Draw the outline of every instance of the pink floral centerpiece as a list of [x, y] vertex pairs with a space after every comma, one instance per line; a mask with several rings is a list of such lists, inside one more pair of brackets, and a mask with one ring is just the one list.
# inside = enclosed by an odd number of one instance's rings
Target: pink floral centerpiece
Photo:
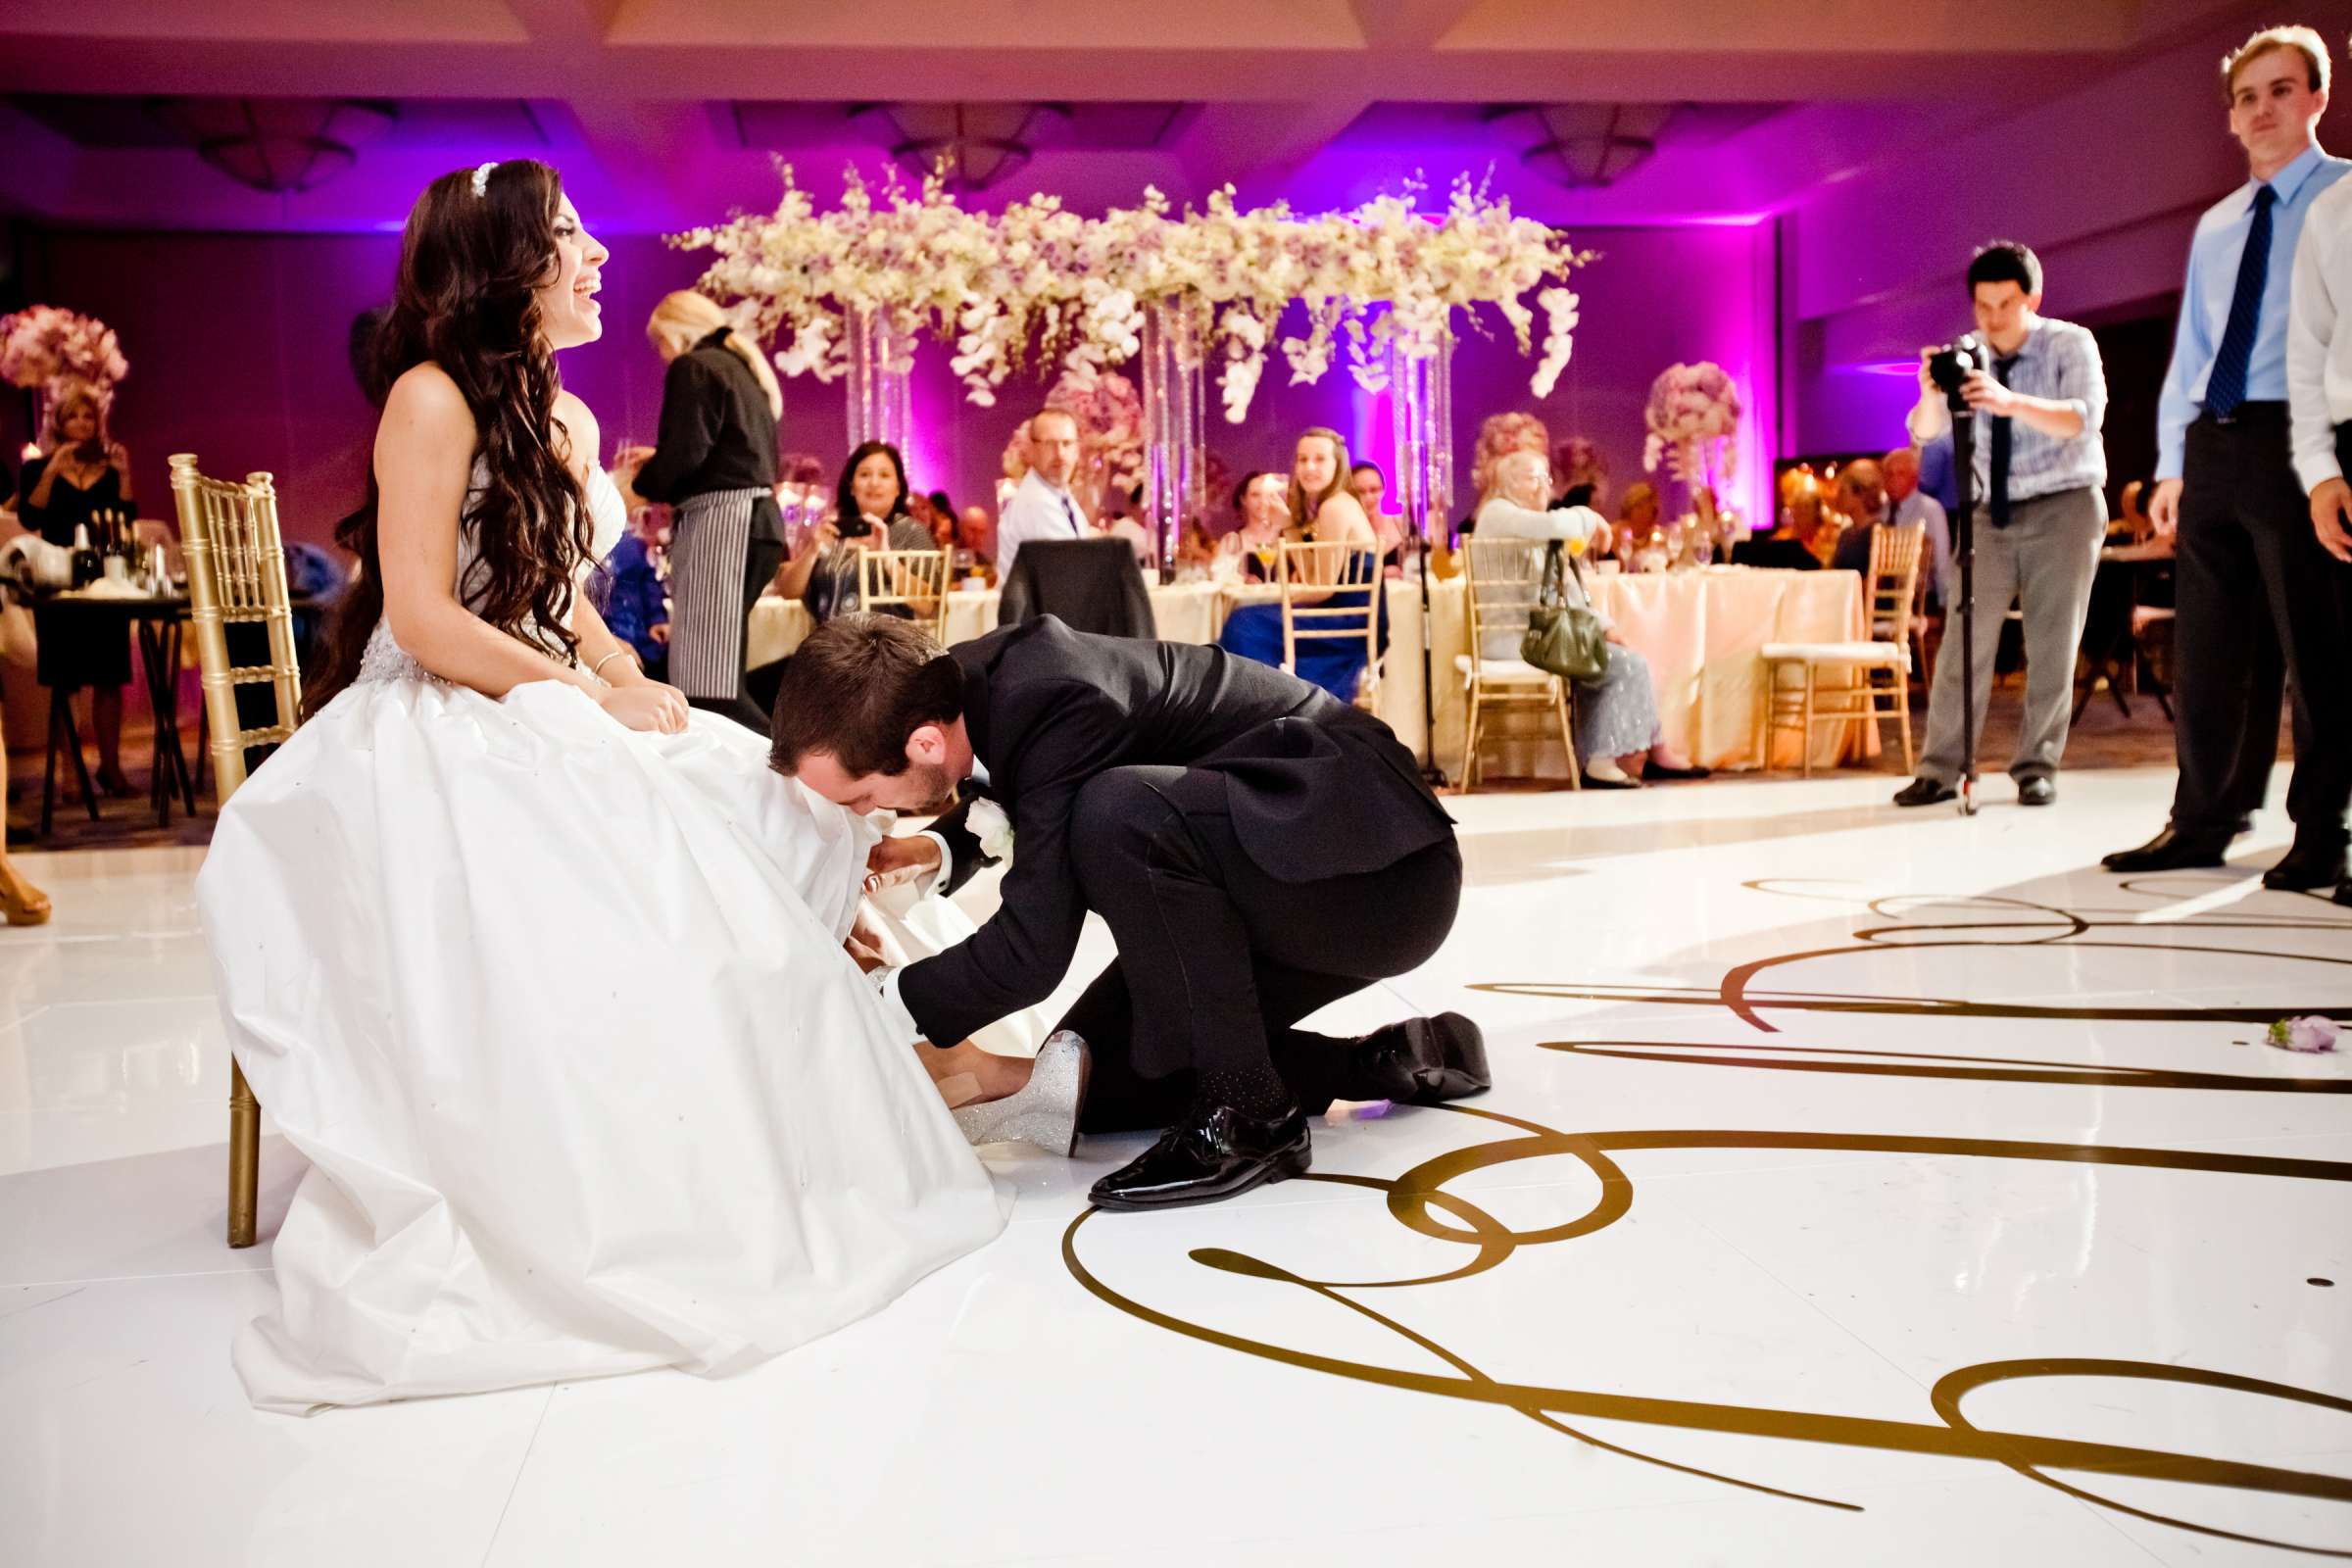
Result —
[[36, 305], [0, 318], [0, 378], [17, 387], [39, 388], [66, 375], [89, 382], [104, 394], [128, 375], [129, 368], [115, 332], [98, 319], [54, 306]]
[[1645, 469], [1655, 473], [1663, 461], [1669, 473], [1690, 488], [1693, 506], [1710, 534], [1718, 529], [1717, 486], [1736, 478], [1738, 459], [1737, 434], [1744, 411], [1736, 382], [1717, 364], [1704, 361], [1694, 365], [1674, 364], [1652, 383], [1645, 411], [1647, 432], [1643, 460]]

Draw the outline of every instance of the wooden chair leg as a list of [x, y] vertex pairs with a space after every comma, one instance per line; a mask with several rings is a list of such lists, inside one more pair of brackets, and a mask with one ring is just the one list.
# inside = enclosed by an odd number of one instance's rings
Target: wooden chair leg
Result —
[[1896, 707], [1901, 735], [1906, 775], [1916, 775], [1916, 747], [1909, 719], [1908, 698], [1909, 682], [1898, 677], [1896, 684]]
[[1581, 792], [1581, 769], [1576, 756], [1569, 682], [1556, 678], [1553, 685], [1555, 708], [1559, 718], [1571, 791]]
[[1479, 750], [1479, 730], [1481, 718], [1481, 687], [1474, 676], [1471, 685], [1466, 724], [1464, 757], [1461, 777], [1463, 794], [1474, 792], [1478, 781]]
[[1804, 679], [1800, 716], [1801, 777], [1811, 779], [1813, 768], [1811, 738], [1814, 730], [1817, 667], [1809, 661], [1804, 666]]
[[231, 1065], [227, 1242], [231, 1249], [251, 1248], [256, 1242], [258, 1199], [259, 1104], [233, 1055]]

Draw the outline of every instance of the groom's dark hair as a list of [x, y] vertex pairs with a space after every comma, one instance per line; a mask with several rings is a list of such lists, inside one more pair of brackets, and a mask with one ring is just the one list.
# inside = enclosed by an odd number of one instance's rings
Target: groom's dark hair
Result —
[[951, 723], [963, 713], [962, 671], [934, 639], [906, 619], [884, 614], [857, 613], [838, 616], [818, 627], [786, 662], [771, 719], [771, 765], [782, 774], [797, 774], [803, 757], [811, 752], [829, 754], [852, 776], [902, 774], [908, 765], [905, 743], [924, 723]]

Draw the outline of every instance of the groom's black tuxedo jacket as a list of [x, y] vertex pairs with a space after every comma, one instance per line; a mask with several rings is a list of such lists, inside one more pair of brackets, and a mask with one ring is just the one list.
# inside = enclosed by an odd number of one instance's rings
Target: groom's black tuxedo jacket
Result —
[[[949, 1044], [1048, 996], [1065, 974], [1078, 940], [1086, 906], [1067, 852], [1072, 804], [1087, 781], [1113, 767], [1159, 764], [1209, 768], [1227, 775], [1232, 827], [1249, 858], [1275, 880], [1296, 883], [1378, 870], [1453, 834], [1453, 825], [1419, 774], [1414, 760], [1382, 721], [1273, 666], [1231, 657], [1218, 648], [1082, 634], [1049, 616], [956, 646], [950, 652], [964, 674], [964, 719], [971, 744], [989, 776], [987, 791], [1009, 815], [1016, 841], [1000, 911], [966, 942], [903, 971], [899, 995], [930, 1041]], [[968, 801], [939, 824], [954, 858], [945, 890], [959, 887], [980, 864], [975, 840], [961, 827]]]

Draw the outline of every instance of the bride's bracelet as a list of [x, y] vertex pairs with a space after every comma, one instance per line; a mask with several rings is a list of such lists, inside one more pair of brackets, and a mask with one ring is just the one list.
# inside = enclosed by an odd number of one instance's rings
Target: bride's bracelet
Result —
[[[591, 669], [591, 677], [603, 681], [601, 672], [604, 666], [614, 659], [628, 655], [633, 658], [631, 651], [624, 647], [608, 654], [594, 663]], [[609, 681], [604, 683], [610, 685]]]

